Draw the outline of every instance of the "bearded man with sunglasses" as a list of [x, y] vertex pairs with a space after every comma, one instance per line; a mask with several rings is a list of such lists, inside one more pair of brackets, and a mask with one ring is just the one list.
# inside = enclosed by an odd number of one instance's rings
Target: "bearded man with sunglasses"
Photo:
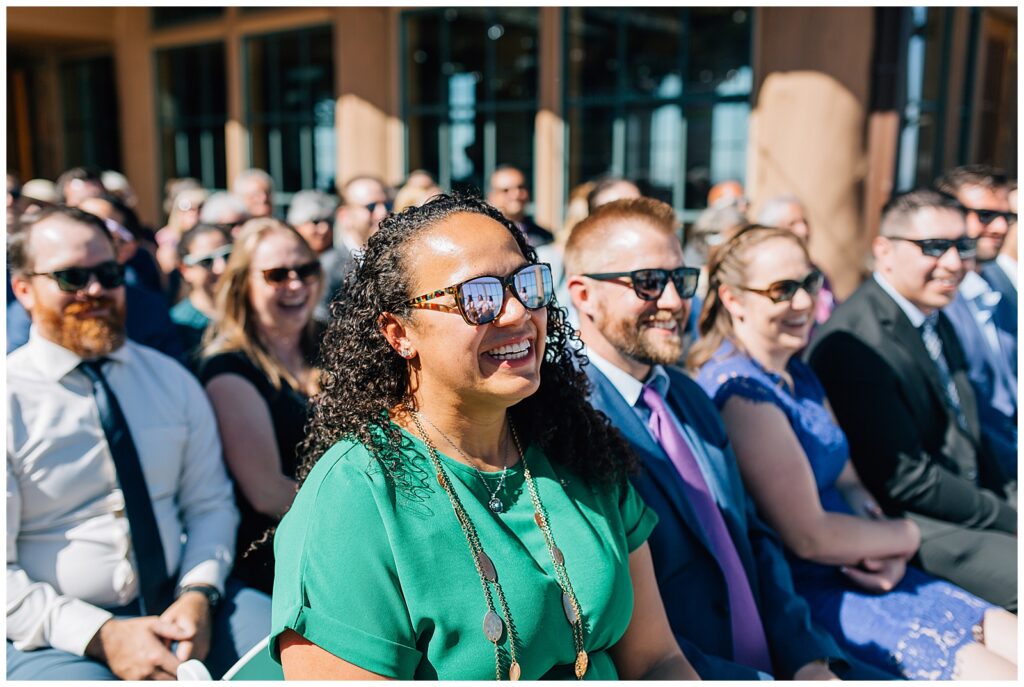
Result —
[[966, 354], [969, 375], [979, 401], [979, 416], [983, 436], [1007, 473], [1015, 478], [1017, 474], [1017, 292], [996, 262], [1010, 229], [1016, 222], [1016, 214], [1010, 211], [1007, 176], [999, 170], [984, 165], [972, 165], [953, 169], [936, 182], [940, 190], [956, 198], [965, 211], [968, 235], [978, 240], [976, 263], [967, 270], [956, 298], [944, 311], [950, 319]]
[[952, 302], [979, 246], [967, 232], [961, 205], [946, 195], [923, 189], [893, 198], [883, 211], [879, 236], [872, 243], [876, 271], [834, 314], [813, 339], [808, 354], [810, 364], [820, 378], [850, 444], [851, 457], [861, 478], [888, 515], [911, 517], [921, 529], [921, 546], [913, 563], [1013, 612], [1017, 606], [1017, 544], [1016, 481], [1008, 478], [982, 438], [977, 398], [969, 380], [963, 348], [943, 310]]
[[173, 359], [125, 339], [124, 269], [116, 262], [114, 245], [104, 224], [89, 213], [58, 206], [28, 220], [7, 247], [15, 295], [32, 315], [33, 324], [28, 343], [7, 357], [7, 660], [8, 678], [53, 680], [174, 679], [178, 664], [189, 658], [207, 659], [212, 671], [222, 673], [269, 630], [269, 598], [228, 581], [238, 518], [210, 405], [197, 382]]
[[850, 660], [826, 632], [812, 623], [807, 605], [793, 590], [790, 571], [776, 533], [759, 519], [742, 483], [722, 422], [712, 402], [694, 381], [676, 367], [683, 353], [683, 335], [700, 270], [684, 266], [675, 213], [669, 205], [647, 197], [609, 202], [573, 228], [565, 252], [568, 287], [580, 319], [580, 332], [591, 364], [585, 368], [592, 384], [591, 403], [608, 416], [639, 457], [643, 468], [633, 479], [636, 489], [660, 519], [649, 540], [658, 584], [675, 639], [703, 679], [758, 679], [769, 675], [789, 679], [835, 679], [837, 674], [864, 679], [888, 679], [883, 673]]

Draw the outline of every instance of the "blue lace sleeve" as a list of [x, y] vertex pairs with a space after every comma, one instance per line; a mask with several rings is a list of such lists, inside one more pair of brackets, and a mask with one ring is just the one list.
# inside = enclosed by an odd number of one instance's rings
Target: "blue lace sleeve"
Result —
[[720, 410], [731, 397], [737, 396], [756, 403], [768, 403], [777, 404], [777, 396], [773, 389], [766, 385], [764, 381], [747, 376], [741, 375], [735, 372], [729, 373], [723, 372], [714, 379], [717, 388], [712, 399]]

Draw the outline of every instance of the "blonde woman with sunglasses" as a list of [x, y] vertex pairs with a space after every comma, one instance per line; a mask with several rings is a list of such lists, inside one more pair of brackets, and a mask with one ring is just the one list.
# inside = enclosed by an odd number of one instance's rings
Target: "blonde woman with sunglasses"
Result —
[[322, 286], [322, 271], [315, 255], [298, 231], [273, 218], [250, 219], [241, 229], [216, 291], [214, 324], [207, 330], [199, 373], [217, 417], [227, 465], [237, 485], [236, 493], [241, 518], [236, 545], [235, 574], [249, 585], [270, 594], [273, 582], [273, 553], [267, 535], [291, 504], [297, 488], [298, 444], [302, 441], [309, 397], [318, 391], [318, 373], [314, 366], [317, 344], [317, 326], [312, 317]]

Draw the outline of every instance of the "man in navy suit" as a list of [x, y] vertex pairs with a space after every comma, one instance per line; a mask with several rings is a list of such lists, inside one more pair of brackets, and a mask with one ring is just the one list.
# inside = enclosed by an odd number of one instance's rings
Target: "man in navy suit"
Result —
[[1005, 273], [999, 269], [996, 262], [1011, 225], [1016, 224], [1016, 214], [1010, 211], [1007, 177], [1001, 170], [981, 165], [970, 165], [953, 169], [936, 181], [938, 189], [955, 198], [964, 210], [968, 236], [977, 240], [976, 260], [966, 271], [956, 299], [943, 311], [951, 321], [967, 358], [969, 376], [978, 401], [978, 413], [984, 440], [1007, 474], [1016, 477], [1017, 470], [1017, 313], [1015, 288], [1007, 288]]
[[[676, 233], [677, 221], [671, 206], [649, 198], [619, 200], [601, 207], [573, 229], [565, 254], [569, 290], [580, 317], [580, 332], [591, 362], [586, 368], [593, 385], [591, 400], [627, 438], [641, 459], [642, 470], [633, 480], [641, 496], [660, 518], [649, 542], [661, 593], [676, 639], [701, 677], [713, 679], [757, 679], [762, 678], [833, 679], [837, 676], [884, 680], [885, 675], [849, 660], [826, 632], [812, 624], [806, 602], [794, 593], [790, 572], [778, 536], [759, 520], [744, 489], [728, 439], [714, 405], [695, 382], [671, 366], [682, 356], [682, 336], [696, 282], [696, 269], [683, 270], [683, 254]], [[655, 416], [666, 421], [651, 426]]]

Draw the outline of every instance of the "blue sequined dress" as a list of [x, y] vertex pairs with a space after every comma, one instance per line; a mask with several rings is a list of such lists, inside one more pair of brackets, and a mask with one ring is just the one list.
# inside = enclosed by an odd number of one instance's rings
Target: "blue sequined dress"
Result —
[[[856, 586], [833, 565], [823, 565], [799, 558], [788, 552], [796, 590], [808, 601], [814, 620], [828, 630], [854, 657], [910, 679], [951, 680], [957, 651], [973, 639], [972, 629], [993, 605], [944, 580], [938, 579], [908, 565], [905, 576], [893, 592], [872, 595]], [[811, 369], [795, 357], [786, 368], [795, 386], [791, 390], [781, 377], [767, 371], [726, 341], [700, 371], [697, 379], [720, 410], [732, 396], [776, 405], [787, 417], [812, 467], [823, 509], [830, 512], [853, 514], [835, 484], [850, 457], [847, 439], [825, 406], [825, 391]]]

